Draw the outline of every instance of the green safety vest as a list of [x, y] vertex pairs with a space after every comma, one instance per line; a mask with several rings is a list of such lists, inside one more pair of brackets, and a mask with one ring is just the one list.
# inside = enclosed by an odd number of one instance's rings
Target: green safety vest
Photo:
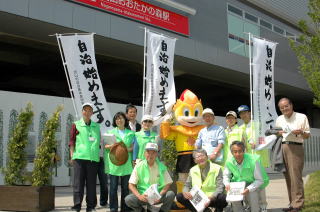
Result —
[[[100, 126], [99, 124], [92, 121], [91, 121], [90, 125], [86, 125], [83, 119], [81, 119], [73, 123], [76, 125], [76, 128], [79, 133], [76, 136], [76, 142], [74, 151], [72, 159], [74, 160], [77, 159], [87, 160], [99, 162], [100, 158], [99, 159], [100, 143]], [[92, 141], [88, 140], [92, 138]]]
[[226, 138], [225, 143], [223, 147], [224, 151], [224, 161], [223, 163], [224, 165], [227, 160], [227, 159], [232, 157], [232, 154], [230, 150], [230, 145], [231, 145], [233, 141], [242, 141], [243, 133], [243, 129], [241, 128], [236, 124], [230, 129], [233, 129], [229, 132], [226, 128], [225, 130]]
[[[138, 178], [137, 188], [140, 194], [143, 194], [151, 185], [149, 182], [150, 177], [149, 168], [147, 161], [148, 160], [143, 160], [137, 164], [136, 167]], [[158, 187], [158, 192], [160, 193], [162, 189], [163, 189], [165, 185], [164, 178], [165, 171], [167, 170], [167, 167], [162, 163], [158, 160], [157, 160], [154, 162], [158, 165], [159, 179], [157, 182]]]
[[202, 183], [201, 173], [199, 165], [196, 165], [190, 169], [190, 175], [192, 179], [192, 186], [197, 186], [209, 197], [213, 196], [212, 195], [216, 190], [216, 179], [218, 175], [220, 170], [222, 167], [209, 161], [208, 161], [210, 168], [206, 178]]
[[[256, 161], [259, 161], [260, 165], [261, 165], [260, 158], [260, 156], [246, 153], [245, 152], [241, 170], [237, 167], [237, 162], [234, 157], [232, 157], [226, 161], [226, 166], [230, 171], [232, 174], [231, 182], [241, 182], [245, 181], [247, 183], [245, 184], [250, 184], [254, 182], [255, 180], [254, 176], [254, 172]], [[261, 171], [263, 180], [263, 184], [259, 187], [263, 189], [269, 184], [269, 178], [264, 168], [261, 166]]]
[[[105, 169], [105, 173], [117, 176], [122, 176], [129, 175], [131, 174], [133, 169], [132, 164], [132, 152], [128, 152], [128, 159], [126, 163], [122, 165], [118, 166], [112, 163], [109, 157], [110, 149], [105, 149], [104, 159]], [[119, 133], [118, 128], [115, 128], [107, 132], [110, 134], [112, 134], [116, 136], [116, 141], [118, 142], [123, 141], [126, 147], [129, 148], [133, 142], [134, 136], [134, 132], [130, 130], [125, 128], [124, 133], [125, 134], [123, 140], [121, 137]]]
[[135, 133], [137, 144], [138, 142], [139, 149], [137, 157], [137, 159], [145, 159], [144, 153], [145, 151], [145, 147], [147, 143], [151, 142], [155, 143], [157, 141], [155, 141], [157, 134], [154, 132], [150, 131], [150, 136], [147, 136], [143, 130], [140, 131]]
[[[263, 167], [269, 167], [270, 165], [269, 155], [269, 151], [267, 149], [258, 151], [253, 151], [250, 144], [249, 143], [253, 136], [252, 135], [251, 126], [247, 124], [243, 123], [240, 127], [243, 131], [245, 135], [244, 137], [245, 137], [246, 152], [250, 154], [255, 153], [261, 157], [261, 162]], [[253, 123], [250, 120], [249, 124]], [[254, 130], [254, 126], [253, 124], [253, 128]], [[256, 141], [253, 142], [256, 143]]]

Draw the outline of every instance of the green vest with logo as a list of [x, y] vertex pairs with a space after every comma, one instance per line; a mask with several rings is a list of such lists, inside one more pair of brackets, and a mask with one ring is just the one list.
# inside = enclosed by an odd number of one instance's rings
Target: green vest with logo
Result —
[[[241, 170], [237, 167], [237, 162], [234, 157], [229, 158], [226, 163], [226, 167], [229, 169], [232, 174], [231, 182], [241, 182], [245, 181], [247, 183], [245, 184], [250, 184], [254, 182], [255, 180], [254, 175], [255, 165], [258, 160], [261, 165], [261, 164], [259, 155], [255, 155], [246, 153], [245, 152]], [[261, 166], [261, 171], [263, 180], [263, 184], [259, 187], [263, 189], [269, 184], [269, 178], [264, 168]]]
[[[149, 167], [147, 161], [147, 160], [143, 160], [137, 164], [136, 167], [138, 178], [137, 188], [140, 194], [142, 194], [152, 185], [149, 183], [150, 175]], [[158, 187], [158, 192], [160, 193], [162, 189], [163, 189], [165, 185], [164, 178], [165, 171], [167, 170], [167, 167], [162, 163], [158, 160], [156, 160], [155, 162], [156, 164], [157, 162], [159, 175], [157, 183]]]
[[216, 179], [218, 175], [220, 170], [222, 167], [209, 161], [208, 162], [210, 167], [206, 178], [202, 183], [201, 173], [199, 165], [196, 165], [190, 169], [190, 175], [192, 179], [192, 186], [197, 186], [209, 197], [213, 196], [212, 195], [216, 190]]
[[[253, 139], [251, 127], [252, 122], [250, 120], [249, 124], [245, 124], [245, 123], [240, 126], [241, 129], [243, 130], [244, 134], [246, 148], [246, 152], [250, 154], [255, 154], [260, 155], [261, 161], [263, 167], [269, 167], [270, 165], [269, 154], [269, 150], [265, 149], [265, 150], [256, 151], [252, 150], [251, 145], [248, 143]], [[258, 143], [255, 141], [253, 141], [253, 143]], [[254, 129], [254, 124], [253, 126], [253, 131]]]
[[140, 131], [135, 133], [137, 144], [138, 142], [139, 149], [137, 157], [137, 159], [141, 159], [141, 160], [145, 159], [144, 152], [145, 152], [145, 148], [146, 144], [150, 142], [154, 143], [156, 142], [156, 138], [157, 134], [154, 132], [150, 131], [150, 136], [147, 136], [143, 130]]
[[[133, 169], [132, 164], [132, 152], [128, 152], [128, 159], [126, 163], [122, 165], [118, 166], [112, 163], [109, 157], [110, 150], [109, 149], [105, 149], [104, 159], [105, 169], [105, 173], [117, 176], [122, 176], [129, 175], [131, 174]], [[118, 142], [123, 141], [123, 142], [127, 148], [130, 148], [134, 140], [134, 132], [130, 130], [125, 128], [124, 131], [124, 137], [122, 138], [119, 133], [119, 128], [115, 128], [107, 132], [111, 134], [115, 135], [117, 143]]]
[[225, 129], [226, 137], [225, 143], [223, 147], [224, 151], [224, 161], [223, 163], [224, 165], [227, 160], [227, 159], [232, 157], [232, 154], [230, 150], [230, 145], [231, 145], [233, 141], [242, 141], [243, 133], [243, 129], [241, 128], [236, 124], [231, 128], [231, 131], [230, 131], [227, 129]]
[[72, 159], [74, 160], [77, 159], [87, 160], [99, 162], [100, 158], [99, 159], [100, 143], [100, 126], [99, 124], [92, 121], [91, 121], [90, 125], [86, 125], [83, 119], [81, 119], [73, 123], [76, 125], [76, 128], [79, 133], [76, 136], [76, 140], [75, 147]]

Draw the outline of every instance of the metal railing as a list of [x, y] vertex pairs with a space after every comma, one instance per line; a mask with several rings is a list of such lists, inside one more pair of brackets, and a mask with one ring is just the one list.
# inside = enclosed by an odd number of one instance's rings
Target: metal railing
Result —
[[308, 168], [320, 168], [320, 129], [311, 128], [311, 135], [309, 139], [305, 140], [304, 145], [304, 151], [305, 167]]

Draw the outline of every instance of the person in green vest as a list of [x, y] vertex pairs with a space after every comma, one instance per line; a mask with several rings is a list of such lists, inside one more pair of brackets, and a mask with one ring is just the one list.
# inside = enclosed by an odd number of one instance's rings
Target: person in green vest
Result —
[[107, 133], [115, 135], [117, 142], [123, 142], [128, 150], [128, 160], [122, 165], [116, 165], [111, 161], [109, 156], [110, 150], [114, 144], [110, 145], [106, 144], [105, 147], [104, 162], [105, 160], [105, 172], [109, 175], [110, 183], [109, 196], [110, 212], [118, 212], [118, 197], [117, 193], [118, 189], [118, 185], [119, 179], [121, 184], [121, 204], [120, 211], [123, 212], [131, 211], [125, 203], [124, 198], [129, 194], [128, 183], [131, 174], [133, 169], [132, 164], [132, 153], [134, 138], [135, 140], [134, 132], [128, 129], [129, 124], [127, 119], [125, 113], [119, 112], [114, 115], [113, 120], [112, 126], [115, 127]]
[[227, 126], [225, 130], [226, 138], [225, 143], [223, 147], [224, 151], [224, 158], [223, 167], [228, 158], [232, 157], [231, 151], [230, 150], [230, 146], [233, 141], [242, 141], [243, 139], [243, 130], [238, 126], [237, 121], [237, 116], [236, 112], [232, 111], [228, 111], [226, 115], [226, 122]]
[[150, 142], [154, 143], [158, 142], [157, 141], [158, 136], [157, 133], [152, 131], [153, 121], [153, 117], [150, 115], [143, 115], [141, 122], [142, 127], [140, 131], [135, 133], [136, 141], [135, 143], [134, 141], [133, 158], [133, 159], [135, 162], [136, 163], [141, 160], [145, 159], [144, 153], [146, 144]]
[[100, 158], [99, 154], [100, 148], [100, 125], [91, 120], [91, 116], [93, 115], [93, 108], [94, 106], [90, 103], [84, 103], [82, 106], [82, 118], [74, 123], [71, 128], [70, 135], [70, 140], [69, 144], [71, 161], [74, 170], [73, 185], [73, 197], [74, 205], [71, 209], [74, 211], [80, 211], [83, 198], [84, 194], [84, 187], [86, 184], [86, 192], [87, 212], [94, 211], [97, 203], [96, 194], [96, 180]]
[[[245, 188], [241, 194], [244, 195], [245, 202], [248, 202], [251, 212], [258, 212], [262, 211], [259, 202], [259, 191], [265, 188], [269, 183], [269, 178], [263, 166], [261, 165], [260, 156], [251, 154], [245, 153], [245, 146], [244, 142], [238, 141], [233, 141], [230, 147], [231, 152], [233, 156], [227, 160], [224, 168], [223, 177], [223, 182], [226, 188], [226, 192], [230, 190], [230, 182], [245, 182]], [[232, 208], [234, 212], [243, 212], [244, 208], [241, 201], [232, 202]]]
[[[246, 152], [250, 154], [257, 154], [260, 156], [261, 162], [263, 167], [269, 167], [270, 165], [269, 153], [267, 149], [258, 151], [254, 151], [257, 146], [257, 141], [255, 141], [252, 135], [253, 135], [252, 129], [254, 129], [254, 124], [251, 120], [251, 115], [250, 108], [246, 105], [242, 105], [238, 107], [238, 112], [240, 117], [243, 121], [244, 123], [239, 127], [242, 129], [243, 133], [243, 137], [246, 147]], [[266, 207], [267, 209], [266, 193], [265, 189], [261, 189], [259, 193], [259, 201], [261, 209], [262, 212], [267, 211]]]
[[214, 207], [216, 212], [222, 212], [223, 208], [227, 206], [226, 197], [224, 193], [223, 177], [222, 172], [222, 167], [219, 165], [211, 162], [208, 157], [206, 150], [202, 149], [198, 149], [193, 152], [193, 157], [196, 165], [191, 168], [186, 182], [182, 193], [177, 194], [176, 200], [193, 212], [197, 211], [191, 203], [190, 200], [197, 198], [191, 195], [190, 191], [192, 187], [196, 186], [202, 190], [209, 199], [210, 201], [206, 203], [205, 207], [204, 212], [212, 211], [208, 207]]
[[[144, 209], [147, 209], [151, 211], [155, 211], [166, 212], [170, 210], [173, 201], [175, 197], [174, 191], [169, 191], [170, 186], [173, 182], [167, 170], [167, 167], [163, 163], [156, 159], [158, 155], [158, 145], [155, 143], [147, 143], [145, 146], [145, 158], [137, 164], [134, 168], [129, 180], [129, 188], [132, 193], [128, 195], [125, 199], [126, 204], [136, 212], [140, 212]], [[145, 193], [148, 189], [151, 190], [149, 186], [156, 184], [156, 190], [153, 192], [158, 194], [160, 198], [157, 198], [152, 201], [150, 196]]]

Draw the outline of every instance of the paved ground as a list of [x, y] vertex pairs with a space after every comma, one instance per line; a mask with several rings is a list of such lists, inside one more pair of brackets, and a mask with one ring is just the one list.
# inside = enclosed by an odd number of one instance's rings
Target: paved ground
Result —
[[[268, 212], [282, 212], [282, 208], [286, 207], [288, 204], [288, 199], [286, 186], [285, 181], [282, 174], [269, 174], [270, 178], [270, 183], [266, 189], [268, 205]], [[72, 187], [56, 187], [55, 212], [61, 211], [59, 212], [66, 212], [71, 211], [70, 208], [73, 204], [72, 195]], [[109, 208], [103, 207], [97, 207], [97, 212], [109, 212]], [[304, 172], [304, 182], [306, 179], [307, 174], [314, 170], [308, 170]], [[81, 211], [85, 211], [85, 204], [84, 206]], [[97, 185], [97, 191], [99, 191], [99, 187]], [[98, 198], [99, 200], [99, 193]]]
[[[282, 212], [282, 208], [287, 206], [288, 202], [287, 189], [286, 190], [285, 180], [284, 180], [282, 175], [278, 174], [270, 174], [270, 179], [271, 177], [270, 183], [266, 190], [267, 194], [268, 207], [268, 211], [275, 212]], [[72, 188], [70, 187], [57, 187], [56, 190], [56, 203], [55, 201], [56, 209], [53, 211], [71, 211], [70, 208], [72, 205]], [[98, 207], [96, 208], [98, 212], [105, 212], [110, 210], [107, 208]], [[84, 206], [82, 211], [86, 211], [85, 210]], [[99, 190], [97, 186], [97, 191]]]

